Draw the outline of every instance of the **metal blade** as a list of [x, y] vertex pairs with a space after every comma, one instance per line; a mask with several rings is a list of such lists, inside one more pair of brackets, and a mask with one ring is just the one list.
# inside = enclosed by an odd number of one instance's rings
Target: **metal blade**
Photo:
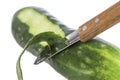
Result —
[[44, 58], [37, 57], [37, 58], [34, 63], [36, 65], [48, 59], [49, 59], [63, 51], [77, 42], [81, 40], [80, 39], [79, 37], [74, 38], [76, 39], [72, 39], [72, 41], [70, 41], [68, 45], [61, 49], [56, 52], [55, 53], [48, 56], [42, 57]]

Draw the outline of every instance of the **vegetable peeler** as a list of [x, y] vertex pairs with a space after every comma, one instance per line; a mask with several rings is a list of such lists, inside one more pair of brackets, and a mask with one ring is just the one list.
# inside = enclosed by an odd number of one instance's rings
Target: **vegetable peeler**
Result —
[[35, 64], [37, 65], [38, 64], [46, 60], [51, 58], [57, 54], [58, 54], [74, 44], [75, 43], [79, 41], [81, 42], [85, 42], [93, 38], [104, 31], [108, 29], [116, 24], [120, 21], [120, 1], [118, 2], [109, 8], [93, 18], [85, 23], [79, 27], [79, 29], [73, 32], [66, 36], [66, 38], [69, 42], [69, 44], [56, 52], [50, 55], [44, 56], [46, 57], [41, 58], [38, 56], [34, 63]]

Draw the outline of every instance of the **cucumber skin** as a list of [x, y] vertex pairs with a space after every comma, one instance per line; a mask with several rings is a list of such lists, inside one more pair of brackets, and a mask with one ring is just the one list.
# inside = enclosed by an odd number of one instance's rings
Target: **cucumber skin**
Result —
[[73, 80], [120, 80], [119, 75], [120, 77], [120, 50], [111, 44], [103, 40], [99, 39], [94, 39], [89, 41], [85, 43], [83, 43], [79, 42], [75, 44], [66, 50], [52, 58], [48, 63], [57, 71], [64, 76], [68, 78], [66, 79]]
[[[120, 77], [120, 49], [117, 48], [109, 43], [104, 41], [105, 40], [98, 39], [94, 39], [85, 43], [81, 43], [79, 42], [75, 44], [66, 50], [55, 56], [49, 60], [47, 60], [47, 63], [51, 65], [54, 69], [65, 77], [70, 80], [120, 80], [119, 75]], [[16, 17], [19, 12], [24, 9], [19, 10], [14, 16], [12, 24], [12, 31], [13, 35], [20, 46], [21, 44], [22, 48], [33, 35], [34, 37], [34, 34], [31, 34], [28, 32], [29, 28], [26, 24], [24, 24]], [[73, 31], [74, 30], [72, 30], [68, 28], [64, 25], [61, 24], [56, 20], [55, 19], [53, 20], [52, 16], [48, 15], [46, 15], [46, 11], [39, 9], [41, 8], [31, 7], [27, 7], [30, 8], [34, 9], [37, 11], [47, 16], [49, 20], [55, 24], [59, 25], [64, 31], [66, 35]], [[41, 49], [42, 47], [38, 44], [34, 44], [36, 45], [32, 45], [28, 50], [29, 51], [34, 55], [37, 56], [41, 52], [37, 49]], [[20, 31], [18, 27], [21, 27], [22, 30]], [[24, 37], [23, 38], [23, 39], [20, 38]]]

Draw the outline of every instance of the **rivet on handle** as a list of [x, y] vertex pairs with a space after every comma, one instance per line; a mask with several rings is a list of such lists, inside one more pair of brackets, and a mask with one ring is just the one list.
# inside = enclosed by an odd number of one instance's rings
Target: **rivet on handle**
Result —
[[83, 26], [82, 29], [84, 31], [88, 29], [88, 27], [87, 26]]
[[98, 18], [97, 18], [95, 19], [95, 23], [97, 23], [101, 20]]

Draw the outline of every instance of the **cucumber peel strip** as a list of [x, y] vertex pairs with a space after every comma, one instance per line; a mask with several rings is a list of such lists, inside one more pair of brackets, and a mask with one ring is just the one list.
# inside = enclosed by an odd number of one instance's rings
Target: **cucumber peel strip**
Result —
[[21, 67], [21, 58], [28, 47], [31, 46], [31, 45], [41, 41], [46, 41], [48, 43], [48, 47], [49, 46], [55, 43], [60, 41], [61, 42], [65, 44], [66, 44], [66, 39], [64, 38], [59, 37], [61, 36], [54, 34], [56, 33], [50, 32], [43, 32], [45, 33], [41, 33], [39, 34], [34, 36], [28, 41], [23, 50], [19, 56], [16, 64], [16, 69], [18, 80], [23, 80], [23, 75]]
[[16, 68], [18, 80], [23, 80], [23, 76], [21, 66], [21, 58], [24, 53], [26, 50], [30, 45], [31, 41], [34, 37], [33, 38], [29, 40], [27, 44], [25, 46], [23, 50], [19, 56], [16, 64]]

